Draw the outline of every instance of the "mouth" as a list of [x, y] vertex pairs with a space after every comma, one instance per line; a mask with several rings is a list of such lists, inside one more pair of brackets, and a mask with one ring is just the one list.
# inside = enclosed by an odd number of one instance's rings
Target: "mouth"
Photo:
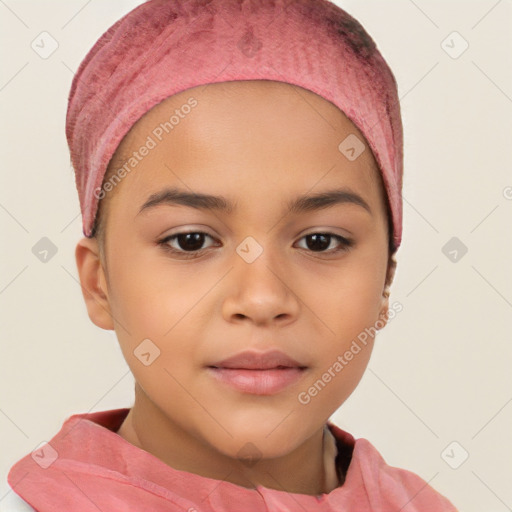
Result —
[[263, 353], [246, 351], [219, 362], [207, 366], [207, 371], [217, 382], [243, 393], [258, 395], [272, 395], [280, 392], [299, 381], [307, 370], [308, 366], [301, 364], [281, 351], [275, 350]]

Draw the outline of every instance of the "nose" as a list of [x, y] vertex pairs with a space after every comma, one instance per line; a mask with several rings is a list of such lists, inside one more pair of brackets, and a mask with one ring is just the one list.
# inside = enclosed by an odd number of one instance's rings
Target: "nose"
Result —
[[293, 288], [293, 278], [288, 266], [288, 270], [283, 270], [287, 265], [282, 261], [278, 262], [276, 257], [271, 257], [269, 250], [264, 250], [262, 254], [250, 264], [237, 256], [235, 260], [235, 268], [230, 272], [229, 291], [223, 303], [223, 317], [230, 322], [251, 322], [257, 325], [270, 325], [277, 322], [282, 326], [294, 322], [298, 317], [301, 305], [299, 298]]

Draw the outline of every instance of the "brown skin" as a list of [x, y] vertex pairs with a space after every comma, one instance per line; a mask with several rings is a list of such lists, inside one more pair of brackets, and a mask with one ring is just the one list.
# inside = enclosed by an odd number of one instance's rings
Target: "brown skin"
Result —
[[[365, 140], [357, 128], [331, 103], [309, 91], [283, 83], [256, 81], [212, 84], [172, 96], [151, 110], [134, 126], [118, 148], [110, 170], [124, 162], [122, 156], [140, 148], [157, 125], [193, 96], [199, 104], [103, 200], [101, 215], [105, 230], [104, 255], [96, 238], [82, 238], [76, 246], [76, 260], [88, 314], [97, 327], [116, 331], [123, 354], [135, 378], [135, 403], [117, 434], [175, 468], [251, 488], [256, 485], [310, 495], [328, 492], [323, 481], [322, 435], [325, 422], [352, 393], [365, 371], [373, 346], [373, 340], [305, 406], [296, 399], [300, 391], [307, 391], [366, 328], [387, 317], [389, 289], [395, 266], [388, 252], [388, 222], [384, 196], [375, 161], [369, 147], [352, 163], [337, 149], [340, 142], [352, 133]], [[299, 382], [273, 396], [243, 394], [211, 379], [204, 366], [249, 348], [261, 351], [276, 347], [309, 367]], [[173, 185], [191, 191], [226, 196], [238, 205], [232, 213], [202, 211], [182, 206], [161, 205], [137, 215], [150, 194]], [[348, 203], [301, 214], [286, 213], [285, 202], [303, 194], [343, 187], [360, 194], [371, 207], [371, 214], [358, 205]], [[157, 242], [176, 232], [207, 232], [197, 257], [188, 259], [167, 251]], [[132, 352], [147, 337], [160, 348], [160, 356], [149, 366], [144, 366]], [[254, 237], [264, 252], [250, 265], [237, 254], [236, 247], [248, 236]], [[354, 246], [346, 249], [332, 236], [320, 250], [307, 235], [329, 232], [354, 240]], [[263, 457], [253, 467], [241, 462], [236, 455], [250, 441]], [[166, 243], [175, 249], [190, 255], [190, 242], [181, 238]]]

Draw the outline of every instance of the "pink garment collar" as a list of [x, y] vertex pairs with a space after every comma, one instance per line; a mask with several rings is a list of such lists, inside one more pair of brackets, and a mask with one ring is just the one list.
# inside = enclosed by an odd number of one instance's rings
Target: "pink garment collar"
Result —
[[151, 454], [129, 443], [116, 433], [130, 409], [124, 408], [93, 413], [75, 414], [67, 419], [60, 430], [48, 444], [19, 460], [8, 473], [8, 481], [13, 490], [38, 511], [68, 510], [75, 512], [122, 511], [133, 512], [142, 510], [192, 512], [243, 511], [252, 512], [298, 510], [317, 512], [362, 512], [396, 510], [403, 512], [457, 512], [450, 502], [431, 488], [418, 476], [408, 471], [388, 466], [374, 447], [365, 439], [356, 440], [348, 433], [328, 421], [328, 427], [340, 446], [353, 444], [353, 453], [344, 484], [329, 493], [316, 496], [289, 493], [260, 486], [250, 489], [226, 482], [175, 469], [167, 465]]

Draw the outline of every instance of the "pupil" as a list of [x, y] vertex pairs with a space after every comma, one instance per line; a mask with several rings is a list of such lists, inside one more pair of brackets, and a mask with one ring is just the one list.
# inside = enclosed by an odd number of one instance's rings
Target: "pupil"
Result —
[[[307, 244], [309, 249], [314, 250], [325, 250], [329, 245], [329, 241], [330, 235], [320, 234], [315, 234], [307, 236], [308, 242]], [[313, 242], [309, 244], [309, 240], [313, 240]]]
[[[178, 239], [180, 247], [185, 250], [189, 251], [200, 250], [204, 242], [204, 234], [200, 233], [188, 233], [186, 234], [179, 235]], [[185, 244], [182, 243], [185, 238]]]

